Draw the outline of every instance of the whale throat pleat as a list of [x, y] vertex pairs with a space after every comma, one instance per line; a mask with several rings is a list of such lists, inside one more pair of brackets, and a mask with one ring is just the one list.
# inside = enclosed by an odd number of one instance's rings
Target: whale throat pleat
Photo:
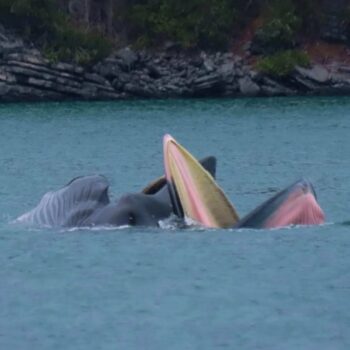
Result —
[[40, 226], [52, 227], [65, 226], [77, 226], [82, 224], [93, 211], [109, 203], [108, 192], [109, 182], [102, 176], [93, 176], [79, 177], [74, 179], [65, 186], [57, 191], [49, 192], [44, 195], [39, 203], [35, 208], [19, 217], [16, 221], [18, 222]]

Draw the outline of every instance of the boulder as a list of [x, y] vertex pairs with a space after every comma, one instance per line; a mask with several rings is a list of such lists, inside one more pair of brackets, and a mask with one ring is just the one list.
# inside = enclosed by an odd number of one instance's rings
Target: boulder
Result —
[[224, 91], [225, 83], [221, 75], [214, 72], [210, 74], [202, 76], [198, 78], [194, 79], [190, 87], [193, 92], [193, 96], [218, 96], [222, 95]]
[[315, 65], [310, 69], [300, 67], [296, 67], [295, 69], [298, 74], [303, 78], [306, 78], [314, 82], [322, 84], [329, 82], [330, 78], [330, 74], [326, 68], [320, 65]]
[[105, 78], [98, 74], [94, 73], [85, 73], [84, 75], [84, 79], [91, 82], [99, 84], [103, 86], [110, 86], [110, 83]]
[[132, 70], [138, 61], [139, 57], [138, 57], [137, 53], [136, 53], [128, 47], [126, 47], [116, 52], [115, 56], [121, 60], [120, 63], [121, 68], [125, 70], [125, 71], [129, 71]]
[[147, 64], [147, 68], [149, 76], [154, 79], [159, 79], [162, 75], [162, 71], [155, 65], [151, 63], [149, 64]]
[[82, 75], [84, 72], [84, 68], [81, 66], [74, 64], [59, 62], [61, 63], [53, 64], [51, 66], [53, 69], [65, 72], [67, 72], [78, 75]]
[[0, 25], [0, 57], [15, 52], [19, 52], [23, 50], [24, 50], [25, 46], [22, 39], [21, 39], [17, 37], [5, 30], [5, 28]]
[[245, 76], [239, 79], [238, 78], [239, 89], [242, 95], [247, 96], [257, 96], [260, 92], [260, 88], [249, 76]]
[[218, 71], [224, 78], [228, 76], [235, 75], [235, 65], [233, 61], [230, 61], [226, 62], [218, 67]]
[[0, 69], [0, 82], [4, 83], [8, 83], [11, 84], [16, 82], [16, 78], [14, 74], [12, 74], [4, 69]]
[[213, 72], [215, 69], [215, 65], [213, 59], [206, 54], [207, 53], [201, 52], [201, 54], [200, 56], [203, 62], [203, 66], [208, 73]]
[[263, 77], [260, 82], [260, 86], [262, 94], [268, 96], [286, 96], [295, 95], [297, 91], [290, 89], [292, 88], [287, 87], [281, 83], [271, 79], [271, 78], [267, 77]]
[[350, 74], [344, 73], [340, 71], [332, 73], [331, 74], [331, 80], [333, 83], [340, 84], [349, 84], [350, 82]]
[[2, 97], [7, 95], [7, 94], [9, 90], [9, 85], [4, 82], [0, 81], [0, 102], [2, 98]]
[[93, 67], [93, 71], [96, 73], [100, 75], [108, 80], [112, 80], [117, 77], [122, 73], [122, 71], [120, 67], [120, 63], [121, 61], [116, 59], [110, 58], [109, 58], [97, 64]]
[[10, 41], [12, 42], [6, 41], [1, 41], [1, 37], [0, 40], [0, 56], [3, 56], [11, 53], [16, 52], [23, 50], [23, 42], [19, 41]]
[[124, 87], [124, 91], [133, 96], [138, 97], [155, 97], [155, 88], [151, 86], [147, 85], [146, 86], [138, 84], [139, 83], [129, 82]]
[[6, 55], [6, 60], [10, 61], [11, 60], [22, 62], [24, 62], [36, 65], [42, 65], [46, 66], [49, 62], [45, 59], [35, 50], [36, 51], [29, 50], [25, 50], [22, 52], [17, 52], [11, 53]]

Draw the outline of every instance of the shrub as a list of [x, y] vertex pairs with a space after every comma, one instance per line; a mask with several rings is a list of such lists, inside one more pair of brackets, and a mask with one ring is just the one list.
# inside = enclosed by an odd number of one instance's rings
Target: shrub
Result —
[[324, 19], [324, 6], [320, 5], [320, 0], [294, 0], [297, 15], [301, 18], [301, 28], [304, 34], [309, 35], [318, 35], [320, 28]]
[[57, 10], [57, 5], [55, 0], [0, 0], [0, 21], [6, 25], [12, 27], [21, 35], [27, 39], [33, 41], [44, 50], [44, 54], [52, 61], [57, 61], [61, 60], [75, 62], [81, 64], [88, 64], [98, 60], [105, 56], [110, 52], [112, 45], [110, 41], [98, 33], [82, 28], [76, 27], [69, 20], [67, 15]]
[[97, 32], [85, 30], [81, 28], [76, 28], [67, 21], [65, 24], [57, 28], [55, 33], [54, 40], [46, 42], [44, 46], [44, 51], [48, 56], [49, 59], [53, 59], [55, 61], [72, 61], [84, 65], [95, 62], [107, 56], [110, 52], [113, 44], [106, 38], [101, 35]]
[[139, 42], [154, 43], [165, 40], [172, 40], [178, 42], [184, 47], [221, 48], [225, 47], [228, 43], [231, 31], [237, 19], [237, 12], [232, 0], [194, 0], [190, 1], [186, 0], [154, 0], [133, 6], [130, 13], [131, 20], [135, 27], [137, 33], [143, 33], [139, 37]]
[[296, 38], [301, 26], [301, 19], [297, 16], [295, 7], [292, 0], [286, 0], [282, 1], [276, 0], [269, 1], [263, 15], [264, 19], [264, 24], [258, 30], [256, 33], [253, 44], [257, 53], [270, 53], [295, 47], [296, 43]]
[[306, 53], [304, 52], [292, 50], [288, 50], [274, 54], [270, 56], [267, 56], [261, 59], [257, 63], [257, 69], [265, 73], [275, 76], [281, 77], [286, 76], [291, 73], [296, 66], [300, 66], [304, 67], [309, 65], [310, 61]]
[[0, 0], [0, 20], [9, 26], [13, 26], [20, 34], [25, 35], [29, 38], [31, 38], [39, 36], [50, 35], [54, 32], [55, 26], [61, 19], [61, 14], [57, 11], [54, 0]]

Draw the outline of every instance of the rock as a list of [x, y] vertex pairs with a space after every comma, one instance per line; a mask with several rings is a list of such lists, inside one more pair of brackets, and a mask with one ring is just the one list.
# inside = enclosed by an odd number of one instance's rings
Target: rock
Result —
[[300, 67], [296, 67], [295, 69], [298, 74], [303, 78], [307, 78], [317, 83], [323, 84], [321, 83], [327, 83], [330, 79], [330, 75], [327, 69], [324, 67], [320, 65], [315, 65], [310, 69], [308, 69]]
[[233, 61], [230, 61], [223, 64], [218, 68], [218, 72], [224, 77], [235, 74], [235, 66]]
[[102, 76], [95, 73], [85, 73], [84, 75], [84, 79], [91, 82], [99, 84], [103, 86], [110, 86], [110, 83], [104, 78]]
[[118, 91], [122, 91], [125, 84], [126, 83], [124, 83], [117, 78], [116, 78], [112, 81], [112, 85], [114, 89]]
[[[240, 57], [231, 53], [205, 53], [188, 55], [171, 49], [156, 53], [143, 51], [139, 53], [127, 48], [122, 49], [92, 67], [83, 67], [75, 64], [60, 62], [56, 64], [49, 63], [37, 50], [19, 47], [15, 51], [8, 50], [2, 54], [0, 46], [0, 101], [39, 100], [52, 99], [56, 100], [75, 99], [97, 100], [116, 99], [135, 97], [152, 98], [218, 96], [275, 96], [294, 95], [298, 93], [309, 94], [321, 94], [328, 93], [343, 94], [350, 90], [350, 67], [339, 64], [330, 69], [317, 64], [309, 69], [299, 67], [286, 79], [273, 79], [255, 71]], [[0, 26], [0, 44], [8, 41]]]
[[19, 100], [22, 101], [44, 101], [51, 100], [56, 101], [61, 100], [65, 97], [61, 94], [53, 91], [47, 90], [38, 89], [32, 86], [16, 85], [9, 85], [7, 94], [1, 98], [5, 101], [12, 101], [14, 102]]
[[1, 102], [2, 97], [6, 95], [8, 93], [9, 89], [9, 85], [4, 82], [0, 81], [0, 100]]
[[209, 57], [208, 57], [206, 53], [202, 52], [201, 53], [200, 57], [201, 57], [203, 61], [203, 65], [206, 71], [207, 72], [209, 73], [214, 71], [214, 64], [213, 60]]
[[152, 64], [148, 64], [147, 67], [149, 76], [154, 79], [158, 79], [162, 76], [162, 72], [160, 70], [157, 66]]
[[115, 92], [113, 88], [98, 84], [93, 83], [88, 81], [84, 81], [82, 85], [82, 91], [84, 91], [84, 94], [86, 98], [91, 98], [92, 96], [98, 99], [102, 99], [106, 97], [107, 96], [112, 97], [116, 97], [118, 96], [116, 92]]
[[16, 76], [3, 69], [0, 69], [0, 81], [4, 83], [5, 82], [11, 84], [16, 82]]
[[[199, 68], [203, 66], [204, 60], [202, 56], [196, 56], [192, 58], [188, 63], [192, 66]], [[188, 62], [184, 62], [184, 65], [188, 64], [186, 63]]]
[[242, 48], [245, 54], [246, 55], [250, 55], [250, 54], [252, 43], [253, 42], [249, 41], [245, 43]]
[[249, 70], [248, 73], [249, 77], [255, 82], [258, 82], [261, 76], [261, 73], [253, 70]]
[[340, 66], [338, 69], [339, 72], [345, 73], [350, 75], [350, 66]]
[[338, 83], [333, 85], [331, 91], [332, 95], [350, 95], [350, 83]]
[[230, 52], [227, 52], [222, 54], [222, 59], [227, 62], [228, 61], [233, 61], [234, 63], [234, 54]]
[[[54, 82], [43, 79], [36, 78], [32, 77], [30, 77], [26, 80], [27, 84], [32, 85], [38, 87], [43, 90], [48, 89], [53, 89], [54, 87]], [[57, 90], [57, 85], [56, 88]]]
[[0, 56], [6, 55], [11, 53], [16, 52], [23, 50], [23, 42], [19, 41], [14, 41], [10, 42], [4, 41], [0, 41]]
[[84, 70], [84, 68], [78, 65], [67, 63], [60, 62], [60, 63], [55, 64], [51, 65], [52, 68], [57, 70], [71, 73], [79, 75], [83, 74]]
[[42, 65], [42, 64], [39, 65], [26, 62], [24, 62], [13, 60], [9, 60], [5, 62], [8, 67], [7, 70], [11, 70], [11, 66], [12, 67], [22, 68], [24, 70], [28, 70], [28, 71], [27, 75], [34, 74], [48, 74], [52, 75], [66, 78], [80, 81], [83, 79], [82, 78], [65, 71], [53, 69], [46, 65]]
[[114, 88], [115, 89], [119, 91], [122, 91], [123, 88], [126, 83], [130, 82], [130, 75], [129, 75], [125, 73], [121, 73], [112, 81], [112, 85]]
[[179, 43], [171, 41], [166, 41], [163, 47], [164, 47], [164, 51], [177, 51], [181, 49], [181, 45]]
[[82, 85], [84, 87], [90, 87], [94, 89], [96, 89], [97, 92], [115, 92], [113, 88], [109, 83], [107, 84], [102, 84], [96, 83], [89, 81], [84, 81]]
[[213, 74], [205, 75], [194, 80], [193, 83], [195, 85], [209, 84], [213, 84], [220, 83], [222, 80], [220, 76], [216, 73], [211, 73]]
[[35, 77], [40, 79], [44, 79], [44, 80], [57, 82], [68, 85], [72, 85], [78, 87], [80, 86], [78, 82], [72, 79], [67, 79], [58, 75], [54, 74], [55, 72], [48, 71], [48, 73], [31, 69], [17, 65], [15, 66], [10, 66], [6, 67], [6, 70], [16, 75], [16, 76], [20, 76]]
[[238, 79], [239, 89], [241, 93], [245, 96], [256, 96], [258, 95], [260, 91], [260, 87], [255, 83], [252, 80], [249, 76], [245, 76], [245, 77]]
[[22, 62], [24, 62], [36, 65], [45, 65], [45, 67], [48, 63], [48, 60], [44, 59], [41, 55], [34, 54], [33, 55], [31, 51], [24, 52], [17, 52], [6, 55], [6, 60], [12, 60]]
[[128, 47], [121, 49], [116, 53], [116, 57], [120, 58], [121, 60], [121, 66], [125, 71], [129, 71], [134, 68], [134, 67], [138, 60], [138, 55]]
[[130, 82], [131, 83], [127, 83], [124, 87], [124, 91], [125, 91], [130, 94], [137, 97], [155, 97], [154, 94], [154, 90], [152, 87], [148, 86], [144, 86]]
[[246, 75], [245, 74], [242, 68], [243, 67], [239, 67], [237, 68], [236, 68], [235, 72], [237, 77], [242, 78]]
[[109, 58], [94, 66], [93, 69], [94, 72], [109, 80], [112, 80], [117, 77], [122, 73], [122, 71], [120, 67], [120, 61], [115, 59], [111, 59]]
[[260, 86], [262, 94], [268, 96], [288, 96], [295, 95], [296, 91], [289, 88], [278, 82], [267, 77], [263, 77], [260, 81]]
[[5, 28], [0, 25], [0, 57], [15, 52], [20, 52], [24, 50], [25, 46], [22, 39], [21, 39], [6, 31]]
[[191, 86], [194, 92], [194, 95], [199, 96], [212, 95], [217, 96], [223, 93], [225, 83], [220, 75], [216, 73], [211, 73], [213, 74], [205, 75], [196, 79], [192, 82]]
[[350, 82], [350, 74], [347, 74], [340, 71], [337, 72], [331, 73], [330, 77], [332, 82], [338, 84], [349, 84]]

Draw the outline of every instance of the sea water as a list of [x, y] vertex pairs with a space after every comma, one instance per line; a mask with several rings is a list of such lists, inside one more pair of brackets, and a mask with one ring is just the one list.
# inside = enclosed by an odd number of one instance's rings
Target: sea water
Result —
[[[267, 99], [132, 101], [126, 102], [14, 104], [0, 105], [0, 349], [63, 349], [67, 350], [128, 349], [164, 350], [263, 349], [350, 349], [350, 226], [350, 108], [350, 98], [323, 98], [279, 98]], [[326, 215], [326, 224], [318, 227], [298, 227], [273, 230], [210, 230], [197, 227], [181, 229], [165, 224], [158, 228], [133, 228], [84, 230], [36, 229], [10, 224], [13, 219], [36, 205], [45, 192], [57, 189], [79, 175], [104, 174], [110, 182], [110, 194], [113, 199], [126, 192], [137, 192], [163, 173], [162, 136], [168, 132], [197, 157], [213, 155], [218, 159], [217, 180], [242, 216], [278, 191], [301, 177], [311, 179], [318, 195], [318, 200]]]

